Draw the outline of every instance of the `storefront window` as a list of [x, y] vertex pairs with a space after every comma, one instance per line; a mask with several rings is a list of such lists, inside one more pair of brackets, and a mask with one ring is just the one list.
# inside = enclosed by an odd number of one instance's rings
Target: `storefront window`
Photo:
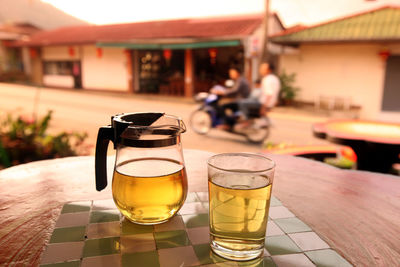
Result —
[[5, 71], [23, 71], [23, 65], [22, 60], [21, 49], [15, 48], [5, 48], [4, 53], [5, 51], [4, 57], [5, 55], [6, 59], [1, 65], [1, 56], [0, 59], [0, 71], [3, 64], [3, 66]]
[[73, 62], [71, 61], [48, 61], [44, 62], [44, 74], [53, 75], [72, 75], [73, 67]]
[[184, 62], [184, 51], [180, 50], [170, 50], [166, 51], [162, 50], [144, 50], [139, 52], [139, 74], [140, 92], [145, 93], [177, 94], [176, 95], [183, 94]]
[[[184, 78], [185, 50], [142, 50], [138, 52], [139, 68], [139, 84], [141, 93], [152, 93], [172, 95], [184, 95]], [[193, 51], [193, 59], [194, 75], [193, 79], [194, 93], [204, 91], [208, 91], [214, 84], [223, 84], [228, 77], [228, 70], [231, 65], [235, 65], [243, 69], [244, 65], [243, 47], [226, 47], [195, 49]]]
[[198, 49], [194, 50], [194, 66], [195, 85], [194, 83], [195, 92], [208, 91], [213, 85], [218, 84], [224, 84], [225, 80], [229, 78], [228, 73], [229, 68], [231, 65], [235, 65], [242, 69], [243, 69], [244, 65], [244, 56], [242, 47], [220, 47], [218, 48], [212, 48]]

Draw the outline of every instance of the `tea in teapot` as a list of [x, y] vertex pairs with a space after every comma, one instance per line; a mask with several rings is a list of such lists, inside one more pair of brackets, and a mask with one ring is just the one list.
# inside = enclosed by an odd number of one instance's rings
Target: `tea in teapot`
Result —
[[183, 122], [179, 118], [161, 113], [132, 113], [113, 116], [112, 121], [112, 126], [100, 127], [96, 148], [96, 186], [99, 191], [105, 188], [107, 184], [106, 169], [106, 157], [108, 141], [112, 141], [117, 152], [112, 184], [112, 191], [114, 202], [123, 215], [132, 222], [140, 224], [158, 224], [166, 221], [174, 215], [182, 206], [186, 198], [188, 188], [187, 183], [187, 178], [180, 139], [180, 134], [186, 131]]

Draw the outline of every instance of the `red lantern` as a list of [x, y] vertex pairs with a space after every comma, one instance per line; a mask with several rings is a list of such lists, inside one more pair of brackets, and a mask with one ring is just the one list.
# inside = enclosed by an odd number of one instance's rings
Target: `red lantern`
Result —
[[74, 47], [70, 46], [68, 49], [68, 52], [70, 57], [74, 57], [75, 55], [75, 51]]
[[172, 56], [172, 53], [171, 49], [164, 49], [163, 51], [163, 55], [166, 60], [168, 61], [170, 60]]
[[216, 58], [217, 56], [217, 52], [218, 52], [216, 48], [211, 48], [208, 50], [210, 58]]
[[37, 57], [38, 55], [37, 50], [34, 48], [29, 48], [29, 52], [30, 56], [32, 59]]
[[170, 65], [170, 61], [172, 57], [172, 51], [169, 49], [164, 49], [163, 51], [163, 55], [166, 61], [166, 64], [169, 66]]
[[96, 54], [97, 58], [102, 58], [103, 54], [103, 52], [102, 48], [98, 47], [97, 49], [96, 47]]
[[210, 60], [211, 64], [215, 64], [216, 62], [217, 52], [218, 52], [216, 48], [210, 48], [209, 50], [208, 48], [209, 57], [210, 55]]
[[385, 61], [386, 61], [391, 54], [389, 50], [388, 49], [384, 49], [382, 50], [378, 53], [382, 60]]

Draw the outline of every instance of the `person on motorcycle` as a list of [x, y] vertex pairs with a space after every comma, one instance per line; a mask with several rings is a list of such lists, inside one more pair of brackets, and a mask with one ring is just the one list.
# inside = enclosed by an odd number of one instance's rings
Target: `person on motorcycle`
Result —
[[212, 89], [211, 92], [223, 98], [219, 102], [220, 107], [218, 111], [221, 116], [225, 118], [225, 124], [221, 124], [218, 128], [226, 128], [226, 129], [230, 128], [234, 125], [235, 121], [231, 116], [225, 116], [227, 110], [231, 110], [232, 113], [236, 112], [239, 109], [238, 102], [241, 99], [247, 98], [250, 93], [250, 87], [248, 82], [245, 77], [241, 76], [241, 71], [237, 66], [232, 66], [229, 70], [229, 77], [234, 81], [234, 85], [230, 88], [226, 88], [222, 90], [220, 89]]
[[261, 79], [258, 79], [253, 82], [253, 88], [248, 98], [243, 99], [239, 100], [239, 109], [241, 112], [242, 116], [242, 120], [246, 120], [250, 118], [250, 112], [253, 117], [255, 113], [258, 115], [261, 105], [260, 101], [261, 93]]
[[[260, 91], [253, 89], [254, 93], [252, 92], [250, 97], [239, 101], [239, 105], [240, 109], [246, 118], [249, 118], [250, 110], [258, 110], [259, 116], [265, 116], [267, 112], [277, 104], [281, 85], [278, 77], [273, 73], [274, 69], [274, 65], [271, 63], [262, 63], [259, 68], [259, 72], [262, 78], [260, 86]], [[254, 84], [257, 85], [257, 82]]]
[[270, 62], [266, 62], [261, 64], [259, 68], [259, 72], [262, 77], [261, 86], [261, 95], [260, 100], [261, 104], [260, 115], [264, 116], [267, 112], [278, 104], [279, 97], [279, 93], [281, 89], [281, 84], [280, 80], [277, 75], [274, 74], [275, 66]]

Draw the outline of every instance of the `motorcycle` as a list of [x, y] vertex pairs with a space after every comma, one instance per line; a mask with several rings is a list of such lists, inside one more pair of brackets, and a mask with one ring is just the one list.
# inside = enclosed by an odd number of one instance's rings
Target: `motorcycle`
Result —
[[195, 101], [201, 103], [196, 110], [191, 113], [189, 122], [192, 129], [197, 133], [203, 135], [207, 134], [212, 128], [215, 128], [219, 125], [224, 124], [225, 120], [228, 119], [235, 122], [233, 127], [224, 130], [231, 133], [245, 136], [248, 141], [252, 143], [261, 143], [268, 138], [270, 131], [270, 121], [268, 117], [259, 115], [259, 110], [251, 110], [248, 118], [243, 119], [243, 114], [239, 111], [221, 115], [217, 112], [218, 108], [219, 96], [211, 93], [202, 92], [195, 95]]

